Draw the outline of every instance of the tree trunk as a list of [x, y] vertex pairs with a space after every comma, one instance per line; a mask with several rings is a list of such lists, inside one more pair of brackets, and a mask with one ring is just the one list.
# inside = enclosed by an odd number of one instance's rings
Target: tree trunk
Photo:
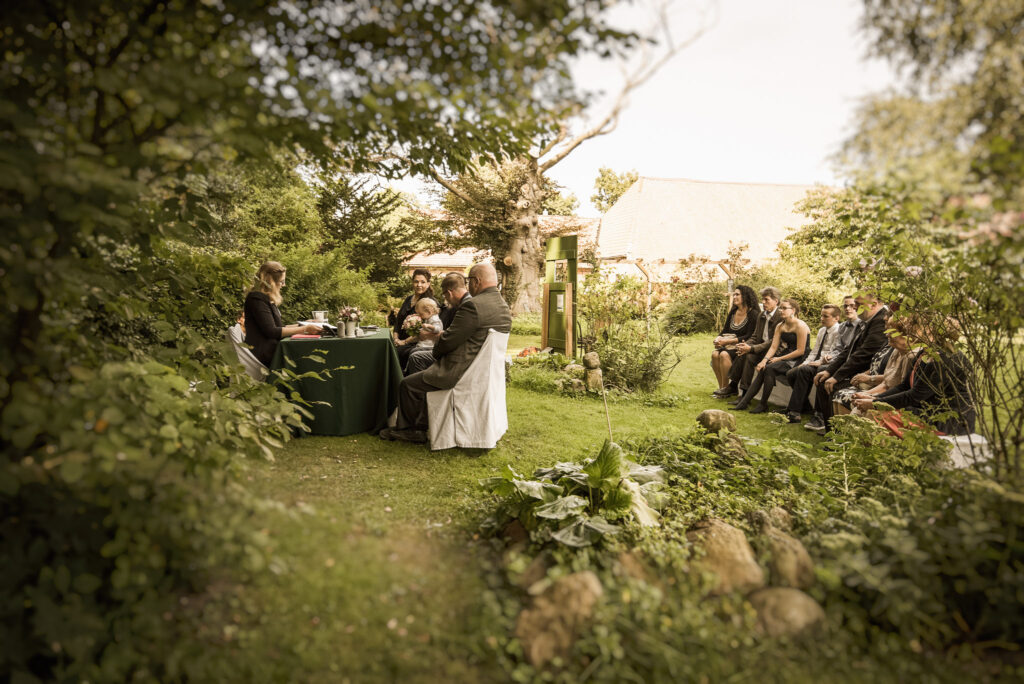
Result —
[[531, 158], [528, 163], [528, 170], [518, 198], [510, 214], [509, 225], [511, 237], [504, 254], [496, 254], [496, 267], [502, 276], [504, 296], [514, 314], [526, 312], [538, 312], [541, 308], [541, 271], [544, 266], [544, 254], [539, 227], [539, 216], [545, 193], [541, 175], [536, 160]]

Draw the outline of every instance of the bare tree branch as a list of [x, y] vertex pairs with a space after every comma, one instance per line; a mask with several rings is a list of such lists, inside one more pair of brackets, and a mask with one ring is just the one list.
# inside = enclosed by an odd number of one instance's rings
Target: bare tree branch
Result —
[[[630, 94], [646, 83], [667, 63], [702, 36], [713, 25], [714, 21], [708, 22], [706, 16], [698, 28], [683, 41], [678, 44], [673, 38], [667, 12], [668, 1], [659, 7], [657, 26], [664, 34], [665, 53], [653, 61], [649, 55], [644, 58], [636, 69], [626, 75], [625, 81], [608, 112], [591, 127], [566, 142], [561, 135], [554, 143], [546, 146], [540, 156], [552, 151], [558, 144], [565, 143], [553, 156], [539, 165], [540, 172], [545, 172], [562, 160], [581, 144], [587, 140], [610, 133], [616, 129], [621, 114], [628, 104]], [[650, 33], [654, 33], [657, 29], [652, 29]]]
[[428, 167], [428, 172], [437, 182], [454, 195], [469, 205], [481, 211], [486, 209], [474, 200], [460, 189], [453, 183], [442, 176], [437, 170], [432, 167]]

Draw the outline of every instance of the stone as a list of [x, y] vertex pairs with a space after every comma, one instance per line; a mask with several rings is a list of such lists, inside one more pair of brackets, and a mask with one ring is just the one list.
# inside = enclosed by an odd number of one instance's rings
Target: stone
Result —
[[646, 565], [638, 556], [635, 552], [629, 551], [623, 551], [618, 555], [617, 560], [621, 573], [634, 579], [649, 583], [651, 580], [649, 572]]
[[549, 566], [550, 560], [547, 553], [542, 553], [533, 558], [533, 559], [520, 576], [516, 583], [522, 589], [527, 590], [536, 583], [542, 581], [546, 577]]
[[600, 361], [598, 353], [594, 351], [585, 354], [582, 359], [584, 367], [588, 369], [596, 369], [600, 368]]
[[774, 638], [797, 635], [808, 629], [824, 622], [825, 614], [820, 605], [804, 592], [793, 588], [770, 587], [755, 592], [748, 599], [757, 612], [757, 631]]
[[525, 528], [519, 520], [513, 520], [504, 527], [501, 534], [510, 543], [522, 542], [528, 540], [529, 534]]
[[726, 411], [715, 409], [708, 409], [701, 412], [697, 418], [697, 422], [705, 428], [709, 432], [716, 433], [723, 429], [731, 432], [736, 430], [736, 420], [734, 416]]
[[755, 511], [749, 514], [749, 519], [756, 529], [763, 530], [770, 527], [789, 532], [792, 527], [792, 518], [789, 512], [778, 506], [774, 506], [767, 510], [761, 510]]
[[694, 567], [699, 570], [712, 572], [717, 576], [717, 580], [711, 591], [711, 595], [719, 595], [735, 591], [748, 592], [765, 586], [764, 572], [757, 562], [752, 549], [743, 532], [721, 520], [711, 519], [699, 523], [687, 533], [687, 539], [695, 546], [703, 549], [704, 553], [694, 560]]
[[745, 461], [748, 457], [746, 447], [742, 439], [737, 434], [730, 432], [725, 432], [722, 437], [713, 447], [714, 451], [721, 456], [736, 461]]
[[584, 382], [587, 392], [603, 393], [603, 371], [599, 368], [594, 369], [585, 369]]
[[763, 532], [769, 557], [768, 563], [772, 584], [777, 586], [804, 589], [811, 587], [815, 581], [815, 576], [813, 563], [804, 545], [798, 540], [786, 533], [773, 527], [768, 527]]
[[527, 662], [538, 668], [543, 668], [555, 658], [567, 659], [579, 634], [593, 615], [593, 609], [604, 592], [597, 576], [592, 571], [582, 571], [558, 579], [539, 595], [535, 596], [530, 606], [521, 611], [517, 618], [514, 633], [521, 643]]
[[572, 392], [577, 393], [582, 393], [586, 391], [586, 386], [583, 380], [572, 378], [570, 388]]
[[575, 363], [570, 363], [564, 367], [563, 371], [567, 373], [571, 374], [575, 376], [582, 376], [585, 369], [583, 365]]

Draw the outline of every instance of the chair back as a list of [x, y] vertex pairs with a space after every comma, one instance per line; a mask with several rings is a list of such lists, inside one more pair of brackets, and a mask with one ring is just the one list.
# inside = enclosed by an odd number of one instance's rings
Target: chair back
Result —
[[269, 373], [268, 369], [257, 359], [249, 348], [244, 343], [244, 336], [240, 324], [236, 324], [228, 329], [227, 336], [231, 343], [236, 353], [238, 360], [245, 369], [247, 374], [255, 380], [259, 381], [263, 381]]
[[429, 429], [431, 449], [435, 450], [455, 447], [492, 449], [508, 428], [505, 389], [505, 357], [509, 335], [491, 329], [481, 349], [469, 367], [453, 388], [427, 393]]

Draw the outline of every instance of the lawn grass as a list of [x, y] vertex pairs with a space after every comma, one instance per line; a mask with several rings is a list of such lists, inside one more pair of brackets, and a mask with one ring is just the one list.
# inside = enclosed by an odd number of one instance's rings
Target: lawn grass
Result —
[[[453, 450], [433, 453], [423, 446], [386, 442], [366, 434], [347, 437], [305, 437], [287, 445], [274, 462], [251, 466], [251, 491], [276, 504], [260, 513], [259, 525], [273, 539], [276, 570], [245, 589], [249, 602], [259, 608], [260, 628], [250, 632], [247, 649], [268, 656], [269, 675], [299, 681], [496, 681], [504, 678], [482, 641], [487, 630], [480, 603], [486, 568], [473, 533], [485, 495], [477, 483], [508, 464], [523, 474], [560, 460], [578, 460], [595, 454], [608, 433], [603, 403], [593, 397], [575, 398], [511, 388], [508, 392], [509, 430], [496, 448], [488, 452]], [[689, 429], [700, 410], [727, 407], [709, 396], [715, 385], [709, 364], [710, 334], [680, 339], [678, 347], [684, 358], [662, 391], [688, 397], [673, 408], [647, 407], [633, 400], [615, 400], [608, 405], [615, 440]], [[815, 442], [821, 439], [796, 425], [773, 426], [766, 415], [752, 415], [737, 413], [740, 433], [757, 438], [785, 437]], [[513, 336], [509, 351], [540, 345], [537, 337]]]

